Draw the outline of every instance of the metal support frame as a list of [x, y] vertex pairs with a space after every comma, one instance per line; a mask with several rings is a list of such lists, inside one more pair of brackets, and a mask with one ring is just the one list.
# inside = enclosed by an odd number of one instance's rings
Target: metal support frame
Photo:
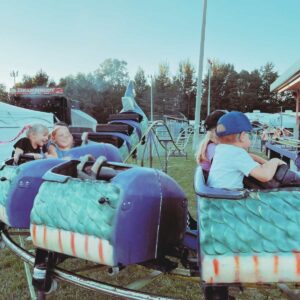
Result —
[[294, 133], [294, 137], [295, 139], [299, 139], [299, 110], [300, 94], [300, 90], [297, 90], [295, 94], [297, 95], [295, 95], [296, 105], [296, 123]]
[[[54, 267], [50, 272], [52, 277], [61, 280], [68, 282], [75, 285], [104, 294], [112, 296], [116, 296], [120, 298], [138, 300], [171, 300], [175, 298], [173, 298], [160, 296], [132, 290], [108, 284], [101, 282], [82, 276], [75, 274], [57, 267]], [[0, 231], [0, 235], [7, 246], [11, 250], [25, 262], [26, 262], [33, 266], [35, 263], [35, 257], [24, 249], [15, 243], [9, 236], [8, 231]], [[41, 297], [45, 297], [45, 295], [41, 295]]]

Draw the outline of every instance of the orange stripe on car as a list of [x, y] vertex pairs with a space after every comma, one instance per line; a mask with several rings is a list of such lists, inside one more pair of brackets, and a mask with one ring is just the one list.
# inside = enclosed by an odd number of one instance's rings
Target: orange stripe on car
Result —
[[102, 242], [103, 241], [99, 240], [98, 249], [98, 251], [100, 263], [104, 263], [103, 248]]
[[62, 253], [63, 253], [63, 247], [61, 234], [61, 230], [59, 228], [58, 233], [58, 238], [59, 248]]
[[75, 236], [74, 232], [71, 232], [71, 236], [70, 240], [72, 253], [73, 256], [76, 256], [76, 252], [75, 241]]

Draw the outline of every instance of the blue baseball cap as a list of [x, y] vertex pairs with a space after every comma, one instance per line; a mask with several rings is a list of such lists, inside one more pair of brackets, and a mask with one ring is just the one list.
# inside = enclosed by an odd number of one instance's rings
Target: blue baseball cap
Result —
[[252, 126], [247, 116], [241, 112], [236, 111], [232, 111], [222, 116], [219, 120], [217, 124], [216, 133], [219, 137], [225, 136], [233, 134], [238, 134], [242, 132], [249, 132], [252, 130]]

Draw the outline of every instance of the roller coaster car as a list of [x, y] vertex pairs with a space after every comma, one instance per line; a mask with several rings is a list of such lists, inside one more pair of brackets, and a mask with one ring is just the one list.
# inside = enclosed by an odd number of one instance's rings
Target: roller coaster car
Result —
[[31, 234], [34, 245], [38, 248], [84, 259], [108, 266], [123, 266], [158, 259], [172, 252], [174, 248], [182, 243], [186, 227], [187, 201], [183, 192], [176, 182], [166, 174], [154, 169], [137, 167], [116, 163], [108, 163], [100, 157], [93, 166], [89, 161], [83, 163], [76, 160], [65, 162], [49, 170], [43, 177], [44, 182], [41, 186], [31, 213]]
[[122, 112], [124, 113], [110, 115], [108, 120], [109, 124], [125, 124], [132, 128], [131, 129], [131, 130], [135, 130], [140, 140], [142, 137], [142, 132], [146, 131], [147, 120], [141, 115], [137, 113], [131, 112], [132, 113], [128, 113]]
[[145, 141], [145, 138], [143, 136], [147, 128], [148, 124], [147, 118], [142, 114], [144, 113], [128, 112], [126, 111], [119, 114], [109, 115], [109, 124], [98, 124], [95, 132], [88, 132], [82, 141], [82, 137], [80, 133], [73, 133], [74, 140], [78, 145], [81, 141], [85, 144], [98, 143], [108, 143], [113, 145], [117, 147], [123, 159], [127, 157], [132, 150], [132, 148], [138, 144], [142, 138], [142, 145]]
[[[204, 284], [210, 286], [222, 284], [227, 285], [237, 283], [263, 283], [286, 282], [300, 282], [300, 276], [300, 188], [295, 186], [271, 189], [235, 190], [216, 189], [208, 187], [205, 183], [201, 168], [197, 168], [195, 179], [195, 189], [197, 196], [201, 265], [201, 278]], [[277, 171], [277, 176], [288, 185], [297, 183], [291, 182], [282, 177], [282, 169]], [[286, 172], [283, 176], [291, 175]]]
[[[124, 160], [128, 156], [133, 146], [137, 145], [139, 141], [140, 137], [137, 132], [134, 128], [128, 125], [106, 124], [98, 124], [97, 127], [97, 132], [88, 132], [84, 138], [83, 143], [89, 144], [100, 143], [107, 143], [116, 146], [119, 150], [120, 154]], [[82, 138], [80, 134], [73, 134], [76, 141]]]
[[[22, 155], [19, 160], [18, 165], [13, 165], [13, 159], [7, 160], [0, 168], [0, 221], [11, 227], [28, 229], [30, 225], [30, 213], [33, 205], [34, 199], [43, 181], [42, 176], [50, 169], [64, 161], [61, 159], [52, 159], [34, 160], [32, 156], [26, 155]], [[105, 155], [112, 161], [120, 162], [121, 158], [117, 148], [108, 144], [99, 144], [95, 145], [89, 145], [73, 148], [70, 152], [73, 158], [78, 158], [86, 154], [89, 154], [96, 158], [101, 155]]]

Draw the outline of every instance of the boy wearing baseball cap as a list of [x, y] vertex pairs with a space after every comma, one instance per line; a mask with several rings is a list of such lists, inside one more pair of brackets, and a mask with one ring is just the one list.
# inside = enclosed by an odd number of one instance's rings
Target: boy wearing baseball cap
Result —
[[266, 182], [272, 179], [279, 165], [285, 164], [285, 162], [277, 158], [273, 158], [267, 162], [257, 156], [250, 156], [247, 150], [251, 144], [248, 133], [252, 130], [252, 126], [247, 116], [240, 112], [233, 111], [226, 114], [219, 119], [216, 130], [216, 133], [219, 139], [219, 144], [216, 148], [208, 179], [208, 185], [215, 188], [238, 189], [243, 187], [243, 178], [250, 175], [261, 182]]

